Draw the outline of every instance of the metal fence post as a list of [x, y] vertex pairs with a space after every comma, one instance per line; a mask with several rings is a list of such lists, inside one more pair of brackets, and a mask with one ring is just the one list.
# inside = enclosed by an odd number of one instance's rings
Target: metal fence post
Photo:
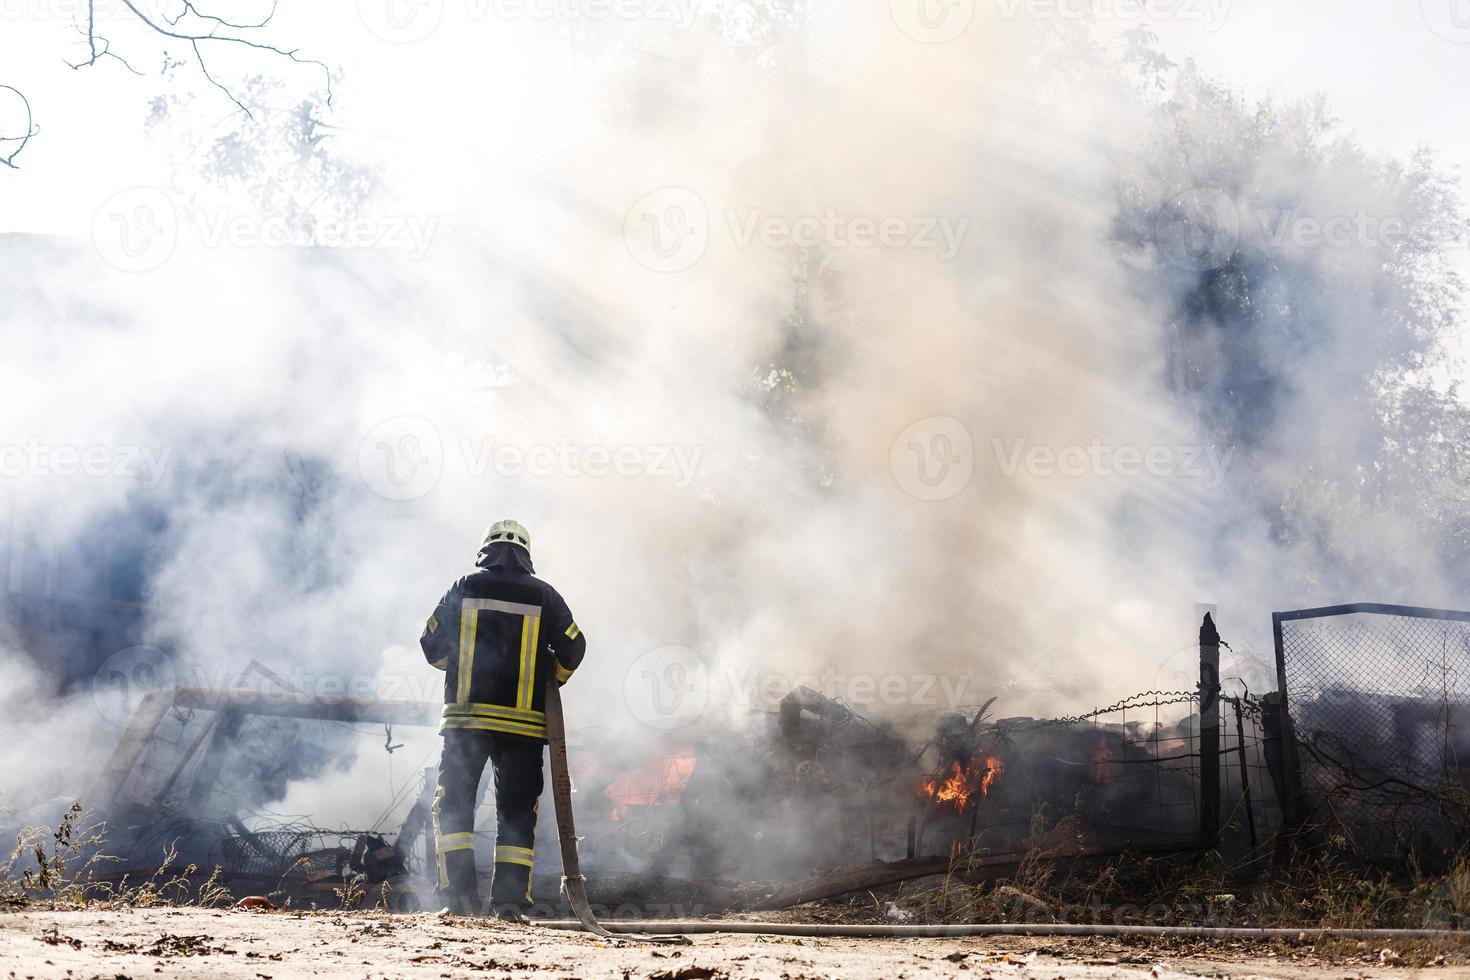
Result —
[[1220, 827], [1220, 763], [1219, 654], [1220, 638], [1211, 615], [1207, 613], [1203, 618], [1199, 635], [1200, 663], [1199, 697], [1200, 701], [1200, 841], [1205, 850], [1218, 847]]
[[1294, 829], [1302, 822], [1304, 814], [1301, 791], [1301, 774], [1294, 723], [1291, 715], [1286, 665], [1282, 613], [1272, 612], [1273, 638], [1278, 679], [1280, 744], [1279, 753], [1282, 797], [1280, 801], [1285, 826]]

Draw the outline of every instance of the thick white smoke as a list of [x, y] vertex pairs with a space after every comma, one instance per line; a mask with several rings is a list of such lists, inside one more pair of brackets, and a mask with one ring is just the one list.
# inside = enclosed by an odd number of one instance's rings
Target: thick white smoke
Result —
[[[567, 596], [592, 645], [567, 699], [575, 727], [606, 726], [648, 736], [643, 670], [662, 677], [674, 645], [698, 655], [709, 710], [736, 713], [809, 674], [876, 715], [920, 719], [1001, 693], [1001, 713], [1058, 713], [1157, 686], [1169, 657], [1191, 642], [1195, 601], [1221, 600], [1226, 635], [1259, 634], [1274, 599], [1276, 544], [1240, 492], [1254, 481], [1167, 388], [1172, 283], [1139, 284], [1158, 243], [1131, 252], [1116, 241], [1120, 184], [1150, 166], [1153, 99], [1066, 25], [984, 13], [948, 43], [923, 43], [879, 7], [835, 5], [784, 19], [723, 5], [689, 21], [479, 21], [451, 4], [439, 29], [416, 44], [390, 45], [323, 15], [287, 21], [328, 60], [349, 63], [327, 135], [336, 154], [380, 181], [351, 209], [375, 248], [276, 248], [253, 237], [289, 209], [250, 181], [220, 182], [215, 129], [193, 117], [209, 90], [164, 111], [158, 139], [195, 139], [148, 188], [82, 187], [105, 219], [162, 201], [181, 218], [169, 255], [120, 256], [115, 241], [23, 238], [5, 243], [4, 445], [145, 447], [169, 460], [158, 484], [26, 474], [6, 482], [19, 522], [70, 539], [99, 514], [144, 503], [166, 514], [148, 594], [152, 638], [210, 683], [225, 684], [253, 658], [309, 689], [376, 676], [388, 696], [434, 699], [437, 679], [414, 650], [420, 623], [496, 517], [515, 516], [533, 531], [537, 569]], [[336, 824], [381, 804], [386, 756], [376, 752], [321, 783], [296, 787], [279, 808]], [[320, 216], [355, 198], [326, 167], [282, 193]], [[1122, 447], [1162, 454], [1138, 476], [1120, 476]], [[27, 746], [53, 726], [6, 721], [5, 742]], [[434, 744], [422, 732], [397, 759], [396, 780]], [[1262, 473], [1291, 464], [1298, 447], [1278, 441]], [[1220, 541], [1235, 558], [1227, 578], [1218, 566]]]

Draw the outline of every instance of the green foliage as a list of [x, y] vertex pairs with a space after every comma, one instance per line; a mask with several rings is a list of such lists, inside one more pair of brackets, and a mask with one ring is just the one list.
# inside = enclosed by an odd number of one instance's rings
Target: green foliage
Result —
[[[1429, 592], [1443, 581], [1451, 592], [1470, 583], [1470, 414], [1456, 384], [1459, 368], [1448, 354], [1460, 317], [1462, 284], [1452, 255], [1465, 241], [1466, 220], [1456, 179], [1427, 149], [1401, 160], [1372, 155], [1339, 128], [1322, 99], [1250, 101], [1185, 65], [1157, 113], [1150, 139], [1120, 182], [1117, 238], [1137, 259], [1141, 289], [1165, 299], [1166, 386], [1197, 419], [1207, 439], [1236, 451], [1232, 491], [1247, 499], [1293, 567], [1279, 570], [1306, 594], [1353, 593], [1378, 587]], [[1170, 220], [1197, 208], [1190, 231], [1218, 252], [1180, 257], [1160, 235]]]

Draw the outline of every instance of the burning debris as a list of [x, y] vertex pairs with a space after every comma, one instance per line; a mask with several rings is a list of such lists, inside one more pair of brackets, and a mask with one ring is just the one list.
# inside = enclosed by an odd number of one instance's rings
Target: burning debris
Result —
[[[583, 856], [595, 899], [650, 902], [673, 895], [685, 908], [770, 907], [940, 870], [961, 853], [971, 868], [1003, 868], [1037, 850], [1057, 858], [1201, 847], [1207, 833], [1201, 787], [1203, 723], [1197, 692], [1146, 692], [1083, 715], [1054, 719], [990, 716], [993, 702], [936, 717], [932, 735], [917, 745], [845, 702], [799, 686], [770, 713], [755, 712], [744, 726], [710, 718], [644, 743], [589, 732], [571, 753], [576, 803], [587, 842]], [[310, 747], [324, 722], [388, 726], [384, 749], [395, 749], [392, 726], [433, 726], [439, 713], [433, 705], [306, 696], [282, 690], [270, 672], [254, 664], [246, 673], [263, 686], [225, 690], [182, 688], [153, 694], [142, 704], [97, 785], [110, 805], [111, 848], [124, 859], [117, 875], [134, 874], [165, 850], [180, 863], [216, 869], [230, 890], [300, 904], [369, 899], [395, 909], [427, 908], [433, 892], [434, 836], [428, 823], [435, 773], [427, 770], [397, 829], [328, 830], [305, 823], [277, 825], [250, 813], [339, 749]], [[1299, 699], [1291, 716], [1305, 737], [1294, 744], [1277, 695], [1220, 697], [1218, 752], [1223, 845], [1247, 851], [1289, 825], [1275, 807], [1282, 786], [1293, 786], [1287, 762], [1298, 748], [1309, 761], [1293, 790], [1298, 800], [1363, 798], [1359, 783], [1370, 776], [1401, 795], [1447, 784], [1431, 782], [1457, 741], [1437, 742], [1424, 734], [1463, 712], [1463, 705], [1334, 689]], [[1402, 733], [1407, 751], [1379, 742], [1352, 743], [1322, 727], [1348, 709]], [[1446, 851], [1455, 847], [1453, 810], [1440, 808], [1437, 824], [1400, 798], [1398, 816]], [[537, 857], [537, 891], [552, 895], [561, 869], [549, 848]], [[1427, 759], [1417, 785], [1394, 774]], [[1376, 842], [1399, 825], [1381, 821]], [[554, 840], [554, 831], [543, 826], [537, 839]], [[230, 746], [251, 756], [234, 760]]]
[[989, 796], [992, 785], [1004, 770], [1004, 766], [999, 757], [991, 754], [973, 756], [968, 763], [963, 765], [957, 761], [950, 762], [949, 773], [927, 777], [918, 788], [919, 797], [933, 804], [950, 805], [958, 812], [964, 813], [973, 803], [978, 806], [980, 802]]

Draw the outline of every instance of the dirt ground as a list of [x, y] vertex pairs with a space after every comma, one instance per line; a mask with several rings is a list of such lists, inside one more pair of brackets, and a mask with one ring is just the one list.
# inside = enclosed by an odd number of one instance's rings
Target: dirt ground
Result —
[[1328, 951], [1304, 944], [1130, 943], [1079, 938], [824, 940], [749, 936], [699, 936], [683, 947], [658, 947], [536, 927], [419, 915], [231, 911], [184, 908], [56, 911], [29, 909], [0, 914], [0, 978], [220, 977], [259, 980], [305, 976], [336, 978], [439, 978], [470, 976], [678, 980], [852, 978], [986, 977], [1025, 980], [1120, 977], [1160, 980], [1186, 976], [1396, 978], [1426, 974], [1435, 978], [1470, 977], [1465, 953], [1452, 950], [1448, 958], [1422, 950], [1381, 948], [1349, 943]]

